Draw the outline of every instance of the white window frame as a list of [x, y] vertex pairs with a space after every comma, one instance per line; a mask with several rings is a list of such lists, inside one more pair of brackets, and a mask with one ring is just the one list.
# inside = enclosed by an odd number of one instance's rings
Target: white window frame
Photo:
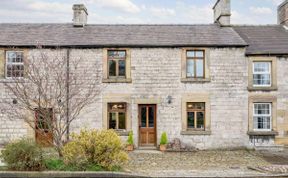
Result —
[[[252, 78], [253, 86], [256, 87], [271, 87], [272, 85], [272, 80], [271, 67], [272, 63], [271, 62], [261, 61], [254, 61], [253, 64], [253, 71]], [[260, 85], [254, 84], [254, 75], [256, 74], [261, 74], [259, 75], [269, 74], [269, 78], [270, 84], [268, 85]], [[268, 63], [269, 65], [269, 71], [267, 72], [255, 72], [255, 63]]]
[[[24, 64], [24, 52], [22, 51], [6, 51], [5, 54], [5, 60], [6, 58], [5, 65], [5, 78], [9, 79], [18, 78], [25, 78], [23, 77], [8, 77], [7, 74], [8, 69], [7, 68], [8, 65], [23, 65], [23, 69], [25, 67]], [[20, 53], [22, 53], [22, 56], [23, 58], [21, 63], [17, 62], [9, 62], [8, 59], [8, 54], [9, 52]]]
[[[272, 103], [259, 103], [255, 102], [254, 104], [253, 102], [253, 127], [254, 131], [272, 131], [272, 118], [273, 120], [272, 115]], [[255, 117], [260, 117], [258, 116], [266, 117], [270, 117], [270, 128], [268, 129], [261, 129], [255, 128]], [[269, 108], [270, 114], [255, 114], [255, 105], [258, 104], [268, 104], [269, 106]]]

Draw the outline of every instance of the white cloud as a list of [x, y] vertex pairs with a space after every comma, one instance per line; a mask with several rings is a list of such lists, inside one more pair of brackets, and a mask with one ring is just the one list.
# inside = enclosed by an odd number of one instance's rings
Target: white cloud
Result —
[[257, 24], [257, 21], [253, 19], [253, 18], [248, 15], [243, 14], [238, 12], [239, 11], [232, 11], [231, 14], [232, 14], [231, 19], [231, 23], [234, 24]]
[[67, 4], [56, 2], [46, 2], [40, 1], [36, 1], [28, 4], [27, 5], [28, 8], [35, 11], [49, 11], [50, 13], [53, 12], [71, 12], [71, 8], [72, 6], [71, 4]]
[[148, 10], [152, 13], [152, 15], [159, 17], [175, 16], [173, 15], [175, 15], [175, 11], [174, 9], [166, 8], [152, 7]]
[[89, 3], [101, 6], [102, 7], [110, 8], [118, 10], [125, 12], [132, 13], [137, 13], [141, 11], [141, 9], [135, 4], [130, 0], [90, 0]]
[[268, 15], [273, 13], [272, 9], [271, 9], [267, 7], [251, 7], [248, 9], [252, 12], [251, 13], [259, 15], [267, 15], [268, 13]]

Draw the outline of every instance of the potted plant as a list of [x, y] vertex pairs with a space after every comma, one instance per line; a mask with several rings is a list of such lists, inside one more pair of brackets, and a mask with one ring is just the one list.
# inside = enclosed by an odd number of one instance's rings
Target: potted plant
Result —
[[167, 133], [165, 132], [163, 132], [161, 136], [160, 143], [160, 151], [165, 151], [166, 149], [166, 147], [168, 143]]
[[134, 132], [130, 131], [128, 136], [127, 143], [127, 149], [126, 147], [127, 151], [133, 151], [134, 149], [134, 144], [133, 133]]

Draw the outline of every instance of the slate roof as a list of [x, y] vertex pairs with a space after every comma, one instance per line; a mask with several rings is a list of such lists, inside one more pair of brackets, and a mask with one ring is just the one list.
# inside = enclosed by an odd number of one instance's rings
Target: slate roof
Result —
[[283, 26], [279, 25], [266, 25], [264, 26], [235, 26], [233, 27], [239, 34], [249, 45], [247, 48], [246, 53], [248, 55], [255, 55], [259, 54], [272, 55], [279, 55], [288, 54], [288, 30], [286, 30]]
[[226, 46], [244, 46], [248, 44], [236, 33], [232, 27], [221, 27], [217, 24], [201, 25], [93, 25], [89, 24], [83, 28], [79, 28], [75, 27], [71, 24], [14, 24], [0, 23], [0, 46], [15, 46], [17, 47], [34, 46], [38, 44], [45, 46], [54, 46], [95, 47], [116, 47], [120, 46], [131, 47], [170, 47], [193, 46], [205, 47], [206, 46], [213, 46], [217, 47]]

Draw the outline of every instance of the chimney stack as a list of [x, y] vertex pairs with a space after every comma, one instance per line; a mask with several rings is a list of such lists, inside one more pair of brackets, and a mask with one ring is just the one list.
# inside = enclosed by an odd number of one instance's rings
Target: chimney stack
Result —
[[215, 23], [219, 23], [222, 26], [230, 26], [231, 7], [230, 0], [217, 0], [217, 1], [213, 8], [214, 12], [214, 21]]
[[288, 0], [285, 0], [283, 3], [278, 6], [278, 24], [284, 25], [288, 27]]
[[72, 10], [73, 8], [73, 26], [76, 27], [84, 27], [87, 23], [87, 19], [88, 13], [86, 8], [84, 4], [74, 4]]

